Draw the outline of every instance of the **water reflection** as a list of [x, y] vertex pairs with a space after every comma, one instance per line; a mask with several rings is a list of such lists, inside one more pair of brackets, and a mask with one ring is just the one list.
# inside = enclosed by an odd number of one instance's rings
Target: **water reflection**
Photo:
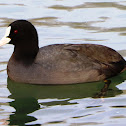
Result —
[[[15, 98], [22, 97], [20, 98], [29, 97], [33, 97], [37, 99], [55, 98], [60, 99], [68, 99], [66, 98], [73, 99], [77, 99], [89, 97], [93, 97], [96, 95], [94, 94], [100, 93], [102, 88], [103, 88], [105, 83], [104, 82], [100, 82], [88, 83], [82, 84], [64, 85], [52, 85], [54, 86], [48, 85], [33, 85], [29, 84], [17, 83], [13, 81], [8, 78], [8, 88], [12, 94], [10, 97], [13, 98], [13, 97]], [[119, 89], [115, 87], [115, 83], [111, 83], [110, 87], [114, 90], [112, 91], [110, 95], [109, 92], [106, 97], [109, 97], [114, 96], [121, 93], [122, 92], [118, 92], [114, 93]], [[120, 81], [119, 79], [118, 82]], [[117, 82], [116, 83], [117, 85]]]
[[25, 123], [30, 122], [37, 120], [36, 118], [26, 115], [29, 113], [35, 112], [34, 111], [39, 109], [40, 107], [37, 101], [38, 100], [33, 97], [26, 97], [24, 98], [16, 98], [15, 101], [11, 102], [10, 105], [11, 106], [15, 108], [16, 112], [14, 114], [10, 115], [9, 121], [9, 125], [25, 125]]
[[72, 7], [70, 6], [59, 5], [55, 5], [48, 7], [50, 8], [58, 10], [58, 9], [61, 10], [66, 10], [71, 11], [75, 9], [88, 8], [117, 8], [122, 10], [126, 10], [126, 6], [124, 5], [122, 5], [116, 2], [86, 2], [80, 5], [77, 5]]
[[[97, 98], [97, 95], [99, 98], [99, 94], [101, 95], [102, 90], [103, 92], [103, 87], [105, 87], [105, 83], [103, 82], [87, 83], [83, 84], [65, 85], [57, 85], [53, 86], [49, 85], [34, 85], [18, 83], [14, 82], [8, 78], [8, 84], [7, 86], [11, 94], [9, 97], [10, 98], [15, 99], [15, 101], [10, 102], [10, 106], [14, 107], [17, 110], [11, 115], [10, 116], [10, 125], [23, 125], [26, 123], [31, 122], [37, 120], [36, 118], [32, 116], [28, 116], [28, 114], [36, 111], [40, 109], [44, 109], [50, 107], [48, 106], [64, 105], [68, 105], [77, 104], [75, 103], [71, 103], [68, 101], [72, 100], [85, 98], [89, 97], [93, 97]], [[111, 78], [111, 83], [109, 87], [106, 92], [102, 93], [106, 96], [103, 97], [113, 97], [122, 93], [122, 91], [117, 88], [116, 89], [116, 85], [122, 82], [126, 79], [126, 72], [125, 72], [115, 77]], [[91, 107], [92, 106], [87, 106], [87, 108]], [[40, 116], [44, 114], [42, 112]], [[41, 101], [40, 103], [38, 102]]]

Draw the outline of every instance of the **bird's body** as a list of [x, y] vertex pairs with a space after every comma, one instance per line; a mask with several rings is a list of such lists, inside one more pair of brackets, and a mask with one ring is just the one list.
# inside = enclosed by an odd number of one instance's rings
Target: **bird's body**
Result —
[[31, 65], [26, 65], [21, 61], [16, 61], [13, 54], [9, 61], [8, 66], [8, 74], [11, 79], [16, 81], [19, 82], [36, 84], [65, 84], [80, 83], [96, 81], [102, 80], [110, 77], [116, 75], [122, 71], [125, 65], [125, 60], [115, 51], [107, 47], [99, 45], [89, 44], [75, 44], [77, 45], [71, 44], [57, 44], [55, 45], [51, 45], [40, 48], [38, 53], [34, 61]]
[[9, 78], [17, 82], [27, 83], [34, 84], [67, 84], [80, 83], [98, 81], [103, 80], [116, 75], [125, 69], [126, 63], [122, 56], [119, 53], [112, 49], [108, 47], [100, 45], [90, 44], [58, 44], [46, 46], [39, 49], [38, 44], [38, 37], [37, 32], [34, 26], [29, 22], [25, 20], [17, 20], [9, 25], [9, 27], [8, 27], [5, 35], [0, 42], [0, 46], [9, 43], [14, 45], [14, 51], [8, 63], [7, 73], [8, 73]]

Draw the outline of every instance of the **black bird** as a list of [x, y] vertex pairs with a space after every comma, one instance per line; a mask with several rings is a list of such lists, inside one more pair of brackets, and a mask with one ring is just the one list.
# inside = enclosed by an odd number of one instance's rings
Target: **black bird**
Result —
[[108, 47], [100, 45], [92, 44], [56, 44], [47, 46], [40, 48], [38, 46], [38, 37], [37, 32], [34, 26], [29, 22], [25, 20], [19, 20], [12, 22], [8, 27], [4, 37], [2, 38], [0, 42], [0, 46], [1, 46], [7, 43], [15, 45], [14, 46], [14, 51], [8, 63], [7, 72], [10, 79], [15, 81], [18, 82], [34, 84], [67, 84], [80, 83], [98, 81], [106, 79], [116, 75], [125, 69], [126, 63], [126, 62], [120, 54], [114, 50]]

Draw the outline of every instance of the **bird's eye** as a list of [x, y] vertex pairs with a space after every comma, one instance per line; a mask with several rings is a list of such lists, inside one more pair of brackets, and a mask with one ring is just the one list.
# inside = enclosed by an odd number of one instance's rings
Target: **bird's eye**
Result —
[[18, 30], [14, 30], [14, 33], [17, 34], [18, 32]]

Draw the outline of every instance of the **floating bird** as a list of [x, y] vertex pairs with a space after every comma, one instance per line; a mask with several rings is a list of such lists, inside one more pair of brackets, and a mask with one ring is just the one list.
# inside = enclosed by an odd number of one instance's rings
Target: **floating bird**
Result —
[[41, 48], [38, 47], [38, 37], [37, 32], [34, 26], [29, 22], [25, 20], [16, 20], [9, 25], [6, 31], [5, 35], [0, 41], [0, 46], [1, 46], [8, 43], [14, 45], [14, 51], [8, 63], [7, 70], [8, 75], [10, 79], [15, 81], [17, 82], [35, 84], [71, 84], [78, 83], [91, 82], [103, 80], [111, 77], [116, 75], [125, 69], [126, 63], [126, 62], [120, 54], [114, 50], [108, 47], [100, 45], [92, 44], [56, 44], [45, 46]]

